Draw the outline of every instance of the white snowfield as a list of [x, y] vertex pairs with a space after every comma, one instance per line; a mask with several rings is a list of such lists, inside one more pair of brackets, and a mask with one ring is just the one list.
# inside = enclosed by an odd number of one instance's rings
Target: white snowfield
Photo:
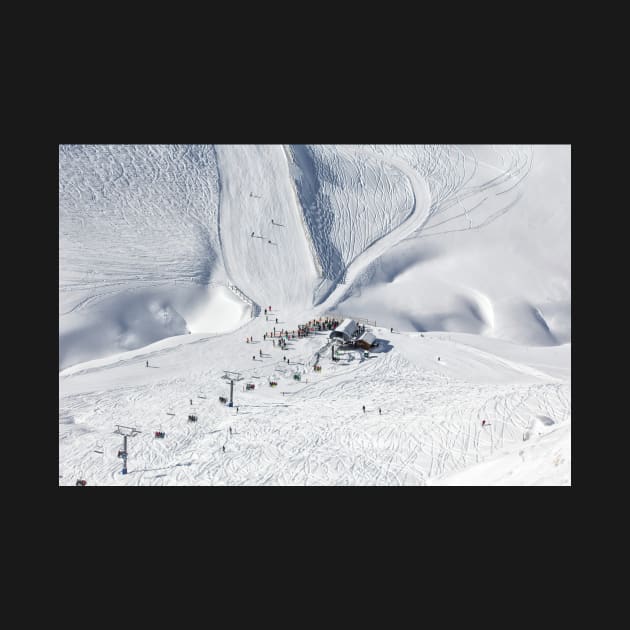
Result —
[[[570, 146], [250, 146], [60, 146], [60, 282], [59, 485], [119, 485], [570, 485], [571, 355], [570, 310]], [[334, 316], [341, 321], [345, 316], [365, 318], [379, 345], [367, 355], [357, 350], [344, 351], [333, 361], [327, 331], [288, 340], [285, 350], [263, 334], [297, 329], [299, 323]], [[122, 436], [113, 433], [118, 424], [142, 431], [128, 441], [128, 474], [122, 476]], [[218, 401], [231, 393], [223, 371], [239, 371], [232, 409]]]

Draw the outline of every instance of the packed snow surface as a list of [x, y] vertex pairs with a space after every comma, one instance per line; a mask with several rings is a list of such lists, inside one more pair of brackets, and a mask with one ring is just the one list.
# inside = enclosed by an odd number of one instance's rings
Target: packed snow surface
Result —
[[[507, 485], [570, 485], [570, 147], [329, 145], [210, 146], [60, 145], [60, 189], [59, 484], [70, 485], [83, 478], [91, 485]], [[270, 334], [297, 330], [299, 323], [328, 318], [360, 317], [379, 342], [369, 353], [345, 348], [334, 362], [327, 331], [316, 331], [305, 338], [289, 338], [284, 350]], [[129, 440], [128, 475], [122, 475], [122, 437], [113, 432], [119, 424], [142, 431]], [[232, 408], [218, 401], [231, 392], [224, 370], [238, 371]]]

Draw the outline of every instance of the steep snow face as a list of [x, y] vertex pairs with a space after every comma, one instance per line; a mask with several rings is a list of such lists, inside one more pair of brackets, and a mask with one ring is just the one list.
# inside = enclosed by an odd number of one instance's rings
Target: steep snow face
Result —
[[322, 274], [324, 290], [336, 282], [345, 282], [346, 268], [372, 244], [397, 228], [414, 210], [414, 194], [406, 175], [387, 160], [356, 146], [343, 147], [320, 145], [293, 145], [291, 149], [292, 169], [307, 225], [311, 233]]
[[407, 146], [403, 145], [327, 146], [138, 146], [116, 146], [60, 146], [60, 367], [186, 332], [220, 332], [238, 327], [263, 304], [298, 311], [318, 303], [323, 309], [358, 313], [401, 329], [471, 332], [540, 346], [570, 341], [570, 147]]
[[77, 360], [84, 360], [143, 345], [164, 337], [187, 333], [192, 327], [185, 325], [189, 306], [197, 316], [214, 293], [212, 285], [225, 280], [218, 234], [218, 175], [213, 147], [205, 145], [103, 145], [89, 146], [60, 145], [59, 150], [59, 265], [60, 287], [60, 369]]

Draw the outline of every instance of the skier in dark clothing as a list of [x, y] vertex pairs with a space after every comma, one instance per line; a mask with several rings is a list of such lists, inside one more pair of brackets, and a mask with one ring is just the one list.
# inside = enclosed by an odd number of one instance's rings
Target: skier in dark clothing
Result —
[[366, 409], [364, 404], [362, 407], [363, 412], [365, 413]]
[[232, 431], [231, 427], [229, 427], [229, 431], [230, 435], [232, 435]]
[[483, 420], [482, 423], [482, 427], [485, 426], [486, 422], [486, 420]]
[[222, 450], [224, 454], [225, 452], [225, 446], [222, 446]]
[[381, 414], [381, 410], [380, 406], [378, 410], [379, 414], [380, 416]]
[[256, 233], [252, 232], [251, 236], [254, 237], [254, 234]]
[[278, 323], [278, 319], [276, 317], [275, 323], [277, 324]]
[[264, 309], [264, 314], [267, 315], [267, 309]]
[[147, 369], [149, 367], [149, 363], [147, 359], [146, 364]]
[[262, 351], [260, 348], [259, 353], [259, 354], [262, 358]]
[[255, 355], [253, 355], [252, 359], [255, 360]]
[[192, 405], [192, 399], [188, 399], [190, 400], [190, 404]]

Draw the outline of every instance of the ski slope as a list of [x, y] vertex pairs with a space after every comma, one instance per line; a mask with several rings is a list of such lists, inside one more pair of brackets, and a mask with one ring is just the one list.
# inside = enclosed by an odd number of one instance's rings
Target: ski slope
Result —
[[[78, 478], [100, 485], [570, 485], [571, 354], [570, 333], [570, 153], [567, 147], [253, 146], [173, 147], [60, 147], [60, 278], [59, 485], [73, 485]], [[289, 341], [284, 351], [263, 334], [287, 329], [331, 312], [374, 319], [379, 346], [368, 358], [352, 350], [333, 363], [327, 332]], [[143, 431], [129, 441], [129, 475], [121, 475], [121, 437], [112, 433], [118, 423]], [[224, 370], [240, 371], [244, 380], [235, 383], [235, 408], [226, 407], [217, 399], [230, 393]], [[187, 422], [193, 411], [200, 420]]]

